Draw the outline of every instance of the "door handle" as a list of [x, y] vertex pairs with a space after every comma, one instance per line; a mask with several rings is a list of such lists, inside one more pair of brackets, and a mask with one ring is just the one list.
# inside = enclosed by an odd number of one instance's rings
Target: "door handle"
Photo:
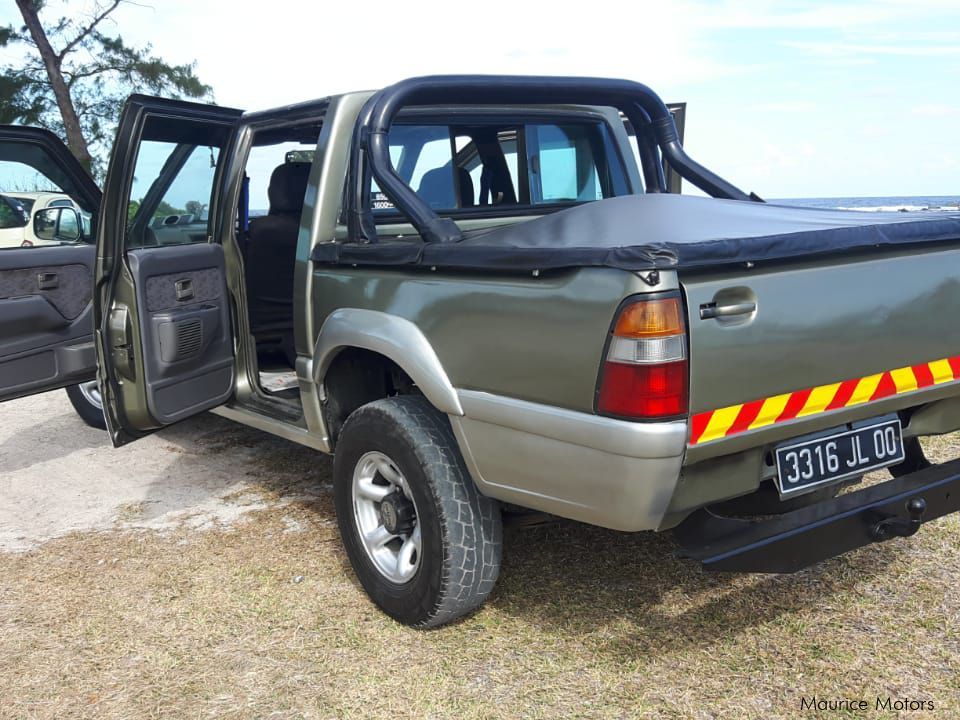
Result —
[[705, 303], [700, 306], [700, 319], [711, 319], [731, 317], [750, 314], [755, 312], [757, 308], [757, 304], [751, 301], [718, 305], [717, 303]]
[[44, 290], [49, 290], [59, 288], [59, 279], [57, 274], [52, 272], [45, 273], [37, 273], [37, 284], [39, 289]]
[[186, 301], [194, 298], [194, 293], [192, 287], [192, 281], [188, 278], [186, 279], [182, 279], [175, 282], [175, 290], [177, 301]]

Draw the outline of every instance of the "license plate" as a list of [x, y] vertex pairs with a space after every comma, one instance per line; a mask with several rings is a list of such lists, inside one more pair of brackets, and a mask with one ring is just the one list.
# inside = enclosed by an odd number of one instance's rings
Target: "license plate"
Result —
[[869, 426], [779, 447], [775, 450], [780, 494], [784, 496], [806, 491], [815, 487], [904, 461], [904, 451], [900, 419], [878, 422]]

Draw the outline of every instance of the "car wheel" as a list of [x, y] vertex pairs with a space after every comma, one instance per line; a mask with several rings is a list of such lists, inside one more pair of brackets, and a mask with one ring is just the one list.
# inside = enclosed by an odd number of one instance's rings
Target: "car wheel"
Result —
[[375, 401], [351, 413], [340, 433], [334, 461], [334, 498], [342, 541], [359, 581], [373, 601], [390, 616], [409, 626], [436, 627], [464, 616], [479, 607], [493, 589], [499, 572], [502, 542], [502, 528], [498, 502], [480, 494], [465, 467], [447, 418], [420, 396], [404, 396]]
[[86, 424], [95, 428], [106, 430], [106, 425], [100, 391], [96, 380], [67, 387], [66, 391], [72, 405], [77, 413]]

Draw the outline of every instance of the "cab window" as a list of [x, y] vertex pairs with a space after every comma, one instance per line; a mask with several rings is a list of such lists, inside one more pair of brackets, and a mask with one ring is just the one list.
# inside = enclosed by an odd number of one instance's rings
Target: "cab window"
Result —
[[572, 202], [585, 202], [604, 198], [588, 129], [581, 125], [536, 125], [529, 127], [527, 147], [531, 150], [529, 158], [531, 194], [535, 203]]
[[[433, 210], [454, 216], [465, 211], [492, 213], [587, 202], [628, 193], [628, 187], [623, 167], [606, 126], [603, 122], [580, 120], [560, 123], [542, 122], [472, 125], [431, 124], [395, 125], [390, 132], [391, 159], [399, 175]], [[396, 213], [391, 203], [373, 183], [371, 204], [376, 216]]]

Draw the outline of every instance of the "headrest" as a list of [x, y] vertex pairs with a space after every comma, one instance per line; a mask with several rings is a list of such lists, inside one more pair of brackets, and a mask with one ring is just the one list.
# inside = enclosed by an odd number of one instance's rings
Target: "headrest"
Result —
[[276, 167], [272, 173], [268, 190], [271, 214], [298, 213], [302, 212], [309, 173], [310, 163], [306, 162], [291, 162]]
[[416, 191], [419, 196], [433, 209], [450, 209], [455, 207], [455, 199], [453, 177], [451, 165], [449, 163], [444, 166], [430, 170], [424, 174]]

